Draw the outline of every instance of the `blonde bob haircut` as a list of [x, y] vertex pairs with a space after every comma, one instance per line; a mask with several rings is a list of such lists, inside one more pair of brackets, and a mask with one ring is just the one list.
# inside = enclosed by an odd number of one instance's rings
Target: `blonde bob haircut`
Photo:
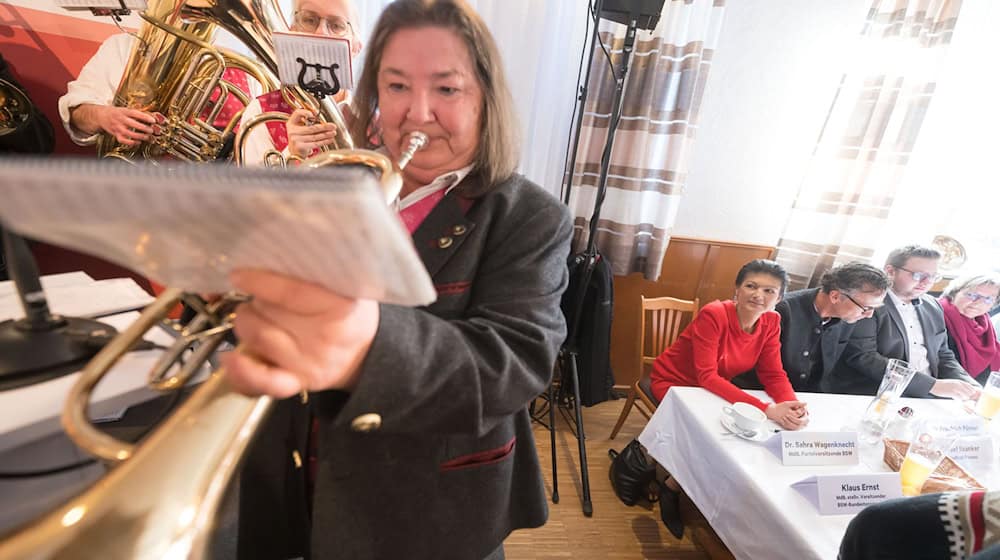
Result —
[[467, 47], [483, 97], [480, 126], [481, 136], [477, 152], [473, 160], [473, 173], [478, 173], [483, 180], [483, 187], [488, 189], [514, 175], [518, 161], [518, 143], [519, 133], [513, 99], [508, 88], [501, 58], [494, 39], [479, 15], [462, 0], [397, 0], [385, 8], [376, 24], [369, 41], [363, 70], [354, 93], [353, 110], [356, 118], [351, 129], [352, 136], [362, 144], [373, 147], [369, 139], [378, 106], [378, 73], [383, 52], [391, 37], [400, 30], [427, 27], [437, 27], [453, 31]]

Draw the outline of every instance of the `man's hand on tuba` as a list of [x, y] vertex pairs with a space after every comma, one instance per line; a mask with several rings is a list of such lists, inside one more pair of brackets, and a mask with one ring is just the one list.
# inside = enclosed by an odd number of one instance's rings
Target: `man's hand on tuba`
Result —
[[78, 129], [88, 134], [95, 134], [102, 131], [114, 136], [120, 143], [130, 146], [149, 140], [151, 136], [160, 132], [158, 124], [165, 121], [165, 117], [157, 113], [150, 113], [131, 108], [90, 104], [82, 104], [72, 109], [71, 116], [71, 122]]

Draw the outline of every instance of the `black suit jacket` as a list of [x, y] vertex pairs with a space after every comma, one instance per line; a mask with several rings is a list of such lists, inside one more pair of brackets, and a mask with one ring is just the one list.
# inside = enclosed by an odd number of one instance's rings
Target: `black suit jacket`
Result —
[[[813, 303], [820, 288], [815, 288], [791, 292], [775, 307], [781, 318], [781, 354], [783, 366], [796, 392], [828, 392], [828, 382], [823, 382], [839, 360], [852, 334], [854, 325], [833, 318], [825, 326]], [[822, 361], [821, 371], [814, 372], [814, 365], [818, 360]]]
[[[889, 359], [909, 360], [909, 341], [901, 315], [893, 303], [891, 296], [887, 294], [884, 301], [885, 305], [874, 313], [873, 317], [859, 321], [845, 350], [841, 361], [830, 375], [830, 392], [875, 395], [881, 382]], [[948, 346], [943, 313], [939, 303], [933, 298], [925, 295], [918, 299], [920, 303], [915, 306], [922, 329], [931, 374], [916, 373], [903, 395], [910, 397], [930, 397], [930, 391], [937, 379], [958, 379], [971, 383], [976, 383], [961, 366]]]

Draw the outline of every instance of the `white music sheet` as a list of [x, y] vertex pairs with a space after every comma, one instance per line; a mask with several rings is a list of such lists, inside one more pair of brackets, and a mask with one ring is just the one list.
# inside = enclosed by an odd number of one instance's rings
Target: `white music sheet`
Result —
[[33, 159], [0, 159], [0, 221], [23, 235], [100, 257], [131, 269], [159, 283], [197, 293], [217, 293], [229, 290], [228, 273], [237, 268], [265, 269], [313, 282], [342, 295], [405, 305], [425, 305], [435, 300], [436, 292], [408, 234], [396, 214], [387, 207], [372, 172], [365, 168], [345, 167], [290, 171], [217, 165], [137, 166], [108, 161]]
[[[286, 85], [298, 85], [298, 78], [303, 65], [296, 59], [302, 58], [307, 64], [318, 64], [328, 67], [336, 65], [334, 72], [342, 90], [354, 90], [353, 73], [349, 40], [342, 38], [276, 32], [272, 34], [277, 61], [280, 81]], [[306, 68], [302, 80], [307, 83], [315, 78], [325, 81], [328, 85], [333, 86], [333, 79], [328, 69], [323, 69], [318, 76], [316, 68]]]

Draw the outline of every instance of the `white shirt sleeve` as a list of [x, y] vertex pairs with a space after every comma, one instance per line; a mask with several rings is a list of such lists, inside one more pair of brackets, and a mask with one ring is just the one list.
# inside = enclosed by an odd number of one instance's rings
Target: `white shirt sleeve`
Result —
[[87, 135], [72, 126], [70, 122], [70, 110], [82, 104], [111, 105], [120, 82], [133, 46], [137, 40], [129, 34], [117, 34], [111, 36], [103, 42], [96, 54], [84, 65], [77, 79], [67, 84], [67, 93], [59, 99], [58, 106], [60, 117], [69, 136], [77, 145], [90, 145], [96, 143], [98, 134]]

